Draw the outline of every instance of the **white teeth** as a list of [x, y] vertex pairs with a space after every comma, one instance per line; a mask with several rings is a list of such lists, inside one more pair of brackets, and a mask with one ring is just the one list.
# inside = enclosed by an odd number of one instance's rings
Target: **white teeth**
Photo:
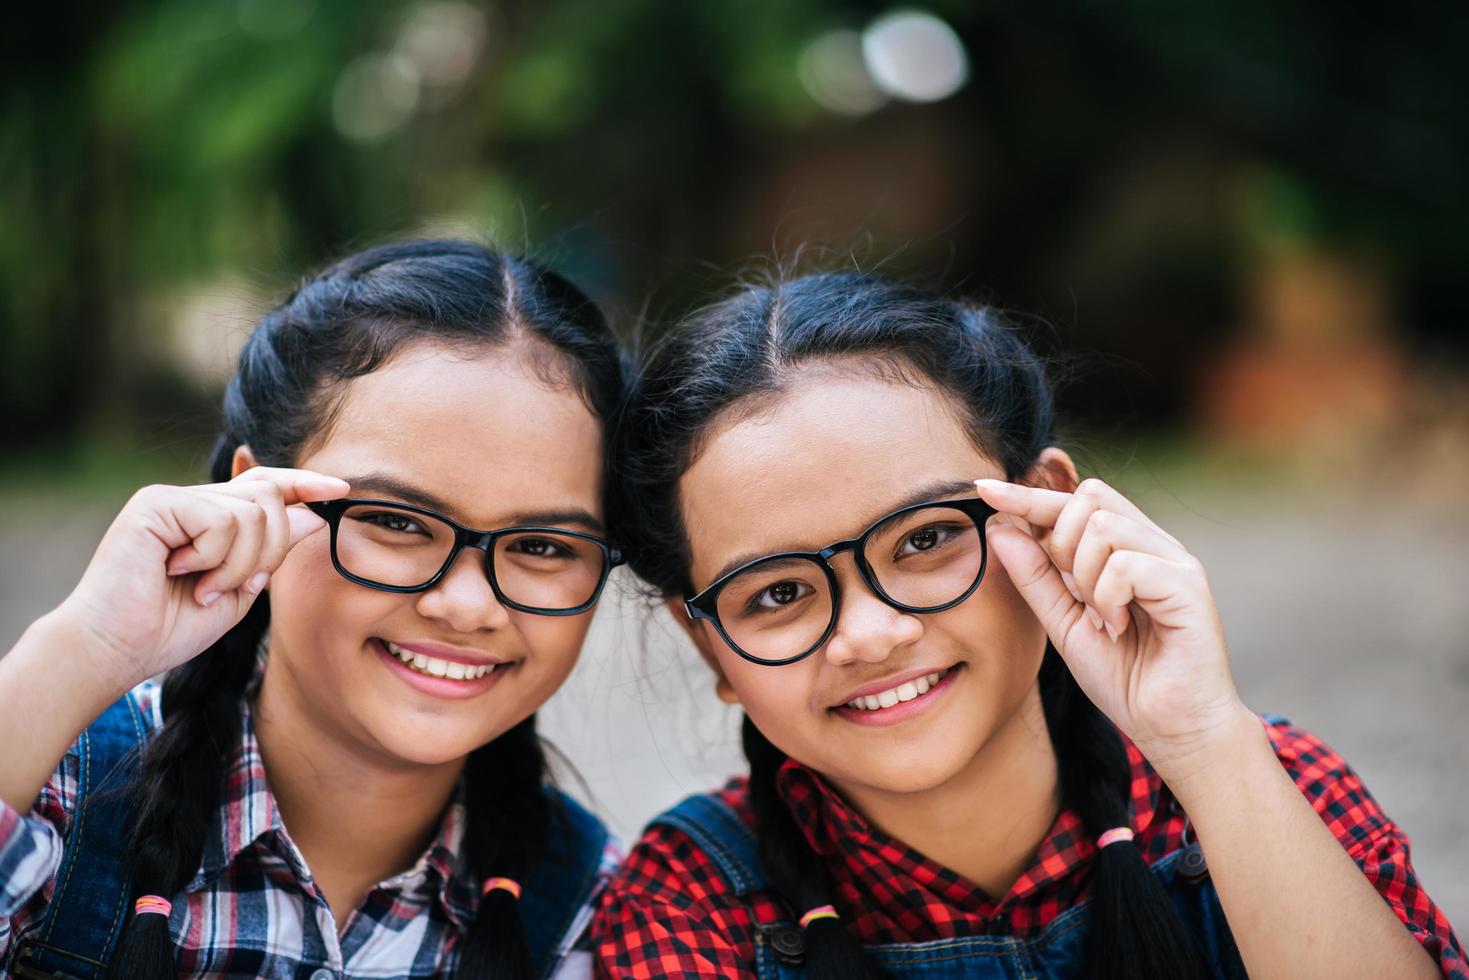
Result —
[[935, 686], [948, 671], [937, 671], [905, 683], [875, 695], [867, 695], [853, 699], [847, 703], [847, 707], [859, 710], [875, 711], [891, 707], [901, 702], [909, 701], [926, 693]]
[[413, 670], [433, 676], [457, 680], [473, 680], [483, 677], [494, 669], [495, 664], [470, 665], [453, 661], [448, 661], [410, 652], [392, 643], [384, 641], [384, 645], [389, 652]]

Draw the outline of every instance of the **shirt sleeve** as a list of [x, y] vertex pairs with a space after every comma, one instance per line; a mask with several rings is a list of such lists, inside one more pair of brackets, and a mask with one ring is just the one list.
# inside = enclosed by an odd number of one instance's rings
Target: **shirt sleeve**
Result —
[[[80, 749], [75, 741], [60, 761], [28, 813], [21, 813], [0, 800], [0, 970], [8, 960], [16, 941], [41, 920], [55, 890], [55, 878], [62, 861], [64, 847], [76, 808], [80, 784]], [[158, 682], [149, 680], [130, 692], [150, 731], [161, 725], [161, 700]]]
[[1439, 965], [1445, 976], [1454, 980], [1469, 980], [1469, 964], [1448, 920], [1423, 889], [1411, 864], [1409, 840], [1404, 832], [1394, 824], [1344, 759], [1316, 737], [1285, 722], [1270, 722], [1266, 727], [1277, 755], [1303, 794], [1399, 919]]
[[558, 953], [561, 960], [552, 975], [555, 980], [587, 980], [594, 975], [591, 930], [597, 905], [603, 892], [621, 864], [624, 856], [623, 846], [615, 836], [609, 834], [602, 854], [596, 881], [586, 902], [578, 912]]
[[603, 894], [592, 935], [598, 978], [699, 977], [747, 977], [753, 975], [752, 915], [727, 889], [715, 868], [686, 835], [672, 828], [654, 827], [635, 848]]
[[79, 758], [74, 745], [63, 758], [28, 813], [21, 813], [0, 800], [0, 964], [6, 960], [13, 938], [43, 912], [54, 889], [54, 879], [61, 862], [64, 842], [75, 806], [78, 784]]

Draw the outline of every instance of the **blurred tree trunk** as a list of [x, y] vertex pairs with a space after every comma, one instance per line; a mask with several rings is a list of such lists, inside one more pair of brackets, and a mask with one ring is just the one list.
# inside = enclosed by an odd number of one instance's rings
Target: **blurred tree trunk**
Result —
[[116, 261], [124, 236], [119, 234], [117, 194], [125, 195], [90, 110], [91, 62], [117, 13], [101, 7], [63, 5], [21, 6], [10, 13], [4, 48], [4, 130], [0, 134], [0, 317], [0, 410], [16, 443], [39, 444], [71, 431], [109, 402], [119, 380], [117, 343], [113, 331], [131, 290]]

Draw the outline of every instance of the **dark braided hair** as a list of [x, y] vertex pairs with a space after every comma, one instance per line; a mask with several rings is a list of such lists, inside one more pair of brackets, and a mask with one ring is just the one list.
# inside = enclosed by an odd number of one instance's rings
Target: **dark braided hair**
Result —
[[[235, 450], [245, 444], [263, 465], [293, 466], [329, 428], [345, 381], [371, 373], [410, 343], [433, 342], [483, 351], [524, 339], [541, 345], [552, 355], [543, 365], [583, 397], [592, 413], [607, 420], [622, 398], [622, 367], [617, 348], [600, 310], [568, 281], [536, 264], [467, 242], [427, 241], [382, 246], [356, 254], [305, 280], [285, 302], [265, 317], [246, 342], [224, 400], [224, 424], [213, 453], [209, 476], [215, 482], [229, 481]], [[162, 685], [163, 725], [144, 751], [134, 788], [135, 821], [130, 858], [135, 894], [177, 895], [199, 868], [210, 819], [223, 796], [228, 755], [241, 736], [239, 705], [253, 676], [257, 649], [269, 625], [268, 595], [262, 595], [243, 619], [203, 653], [168, 674]], [[532, 716], [470, 755], [464, 771], [468, 815], [464, 858], [477, 877], [504, 876], [521, 880], [536, 866], [553, 823], [552, 800], [544, 791], [545, 761]], [[459, 947], [458, 976], [527, 979], [533, 975], [516, 900], [498, 889], [484, 897], [472, 932]], [[176, 976], [174, 951], [164, 915], [133, 916], [111, 968], [113, 977], [156, 979]]]
[[[1053, 404], [1042, 364], [988, 309], [939, 297], [909, 285], [856, 272], [805, 276], [747, 288], [697, 314], [639, 360], [634, 388], [613, 435], [614, 480], [612, 517], [630, 538], [630, 566], [666, 598], [689, 593], [690, 548], [682, 525], [677, 488], [713, 423], [747, 399], [781, 391], [802, 364], [839, 358], [861, 358], [891, 375], [935, 386], [961, 410], [972, 441], [1014, 480], [1027, 473], [1054, 438]], [[1101, 850], [1097, 861], [1084, 975], [1112, 980], [1142, 976], [1193, 978], [1207, 975], [1193, 941], [1161, 885], [1133, 843], [1117, 843]], [[1131, 773], [1121, 736], [1079, 688], [1063, 661], [1049, 643], [1038, 678], [1047, 722], [1056, 753], [1062, 795], [1093, 835], [1127, 823]], [[742, 730], [761, 857], [774, 889], [796, 914], [833, 901], [830, 877], [775, 790], [775, 774], [786, 757], [746, 717]], [[839, 920], [821, 917], [806, 928], [808, 968], [816, 978], [878, 977], [878, 969]]]

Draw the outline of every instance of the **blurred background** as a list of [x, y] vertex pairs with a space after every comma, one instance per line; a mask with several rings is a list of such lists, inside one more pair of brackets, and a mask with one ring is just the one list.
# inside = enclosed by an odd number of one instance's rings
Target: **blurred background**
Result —
[[[1341, 749], [1411, 837], [1423, 881], [1461, 929], [1469, 929], [1469, 602], [1469, 515], [1469, 302], [1460, 268], [1469, 248], [1466, 8], [1461, 4], [1391, 4], [1366, 17], [1289, 2], [933, 2], [922, 8], [856, 0], [157, 0], [143, 5], [25, 5], [8, 13], [0, 53], [0, 598], [0, 650], [69, 590], [110, 516], [142, 482], [198, 480], [233, 355], [253, 324], [308, 269], [358, 247], [406, 235], [460, 234], [530, 252], [563, 270], [602, 302], [627, 333], [655, 333], [735, 277], [780, 262], [877, 268], [985, 299], [1006, 310], [1053, 360], [1071, 448], [1086, 469], [1119, 485], [1206, 562], [1223, 609], [1240, 686], [1254, 706], [1285, 713]], [[578, 674], [545, 713], [547, 731], [575, 763], [592, 798], [625, 834], [682, 793], [709, 786], [741, 764], [706, 674], [625, 581], [605, 605]]]

